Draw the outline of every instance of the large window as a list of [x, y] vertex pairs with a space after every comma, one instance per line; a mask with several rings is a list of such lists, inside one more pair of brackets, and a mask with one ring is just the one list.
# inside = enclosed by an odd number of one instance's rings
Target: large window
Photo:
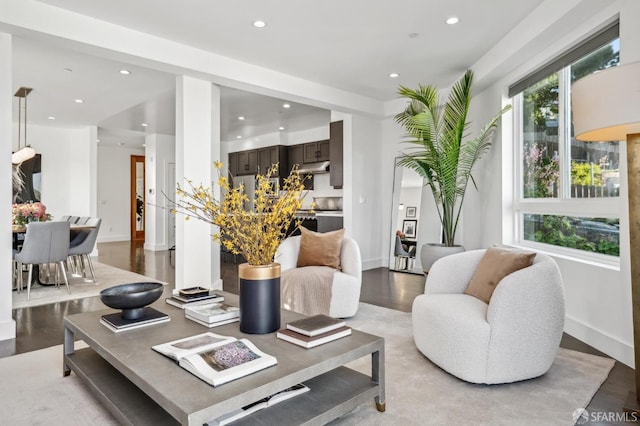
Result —
[[617, 65], [619, 60], [618, 28], [616, 24], [607, 28], [510, 88], [516, 117], [517, 165], [519, 180], [516, 197], [516, 240], [522, 243], [539, 243], [610, 256], [619, 256], [619, 141], [585, 142], [575, 140], [573, 132], [571, 109], [571, 83], [594, 72]]

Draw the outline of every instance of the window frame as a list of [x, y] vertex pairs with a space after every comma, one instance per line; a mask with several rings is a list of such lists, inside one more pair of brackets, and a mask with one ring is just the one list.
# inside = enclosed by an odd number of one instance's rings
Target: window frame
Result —
[[[599, 198], [571, 198], [570, 194], [571, 176], [570, 178], [571, 146], [570, 126], [566, 124], [570, 116], [570, 74], [568, 66], [558, 72], [559, 93], [558, 106], [558, 126], [563, 128], [558, 133], [558, 154], [561, 158], [558, 191], [558, 198], [524, 198], [523, 157], [524, 153], [523, 91], [512, 97], [513, 128], [515, 147], [513, 151], [513, 161], [515, 176], [513, 214], [513, 241], [515, 246], [532, 249], [569, 259], [616, 269], [620, 268], [620, 257], [526, 240], [523, 233], [524, 214], [539, 214], [584, 217], [612, 218], [621, 220], [622, 196]], [[620, 150], [620, 162], [626, 161], [626, 150]]]

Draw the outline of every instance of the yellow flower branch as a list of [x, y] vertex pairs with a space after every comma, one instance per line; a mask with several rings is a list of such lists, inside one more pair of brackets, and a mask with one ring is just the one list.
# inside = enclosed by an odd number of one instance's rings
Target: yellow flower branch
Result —
[[283, 180], [282, 191], [274, 190], [269, 179], [278, 175], [278, 163], [271, 167], [264, 175], [258, 174], [256, 178], [256, 186], [254, 194], [254, 211], [245, 211], [244, 204], [249, 200], [243, 185], [233, 188], [230, 179], [220, 173], [224, 165], [220, 162], [213, 162], [219, 174], [217, 182], [222, 195], [220, 200], [216, 200], [210, 187], [195, 185], [188, 179], [185, 188], [178, 185], [177, 193], [181, 198], [174, 202], [173, 212], [185, 215], [185, 220], [192, 218], [203, 221], [219, 227], [219, 231], [211, 237], [232, 253], [243, 255], [250, 265], [266, 265], [272, 263], [276, 251], [281, 241], [289, 236], [288, 232], [293, 223], [293, 229], [297, 229], [301, 222], [294, 214], [300, 209], [305, 196], [304, 183], [305, 178], [301, 177], [296, 165], [291, 171], [288, 177]]

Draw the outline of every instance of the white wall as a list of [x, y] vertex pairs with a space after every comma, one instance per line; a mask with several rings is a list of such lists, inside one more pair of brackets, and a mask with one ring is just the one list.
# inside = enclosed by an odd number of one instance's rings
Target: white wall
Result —
[[[563, 276], [566, 300], [566, 316], [565, 331], [628, 365], [633, 366], [633, 339], [628, 236], [628, 217], [625, 186], [621, 191], [621, 197], [625, 198], [620, 212], [621, 234], [620, 268], [616, 269], [554, 256]], [[493, 243], [509, 242], [511, 204], [513, 199], [512, 180], [512, 148], [514, 143], [510, 117], [504, 117], [506, 131], [499, 131], [492, 150], [476, 169], [476, 176], [480, 190], [476, 195], [472, 190], [465, 203], [464, 243], [467, 248], [485, 247]], [[581, 26], [567, 27], [567, 36], [548, 46], [543, 50], [531, 53], [530, 60], [474, 98], [470, 119], [473, 121], [472, 133], [492, 115], [501, 108], [506, 87], [564, 50], [619, 12], [620, 16], [621, 63], [640, 60], [640, 32], [637, 25], [637, 18], [640, 14], [640, 2], [624, 0], [617, 2], [585, 20]], [[625, 185], [627, 179], [621, 179], [621, 185]], [[622, 148], [621, 157], [627, 152]]]
[[[390, 221], [383, 225], [383, 213], [380, 207], [382, 203], [382, 193], [380, 189], [382, 185], [381, 164], [380, 152], [382, 147], [382, 121], [359, 115], [352, 115], [344, 120], [344, 139], [345, 183], [343, 191], [346, 233], [353, 237], [358, 243], [361, 251], [363, 266], [364, 270], [382, 266], [388, 266], [388, 257], [385, 251], [381, 251], [384, 236], [379, 230], [389, 226]], [[332, 121], [336, 119], [332, 114]]]
[[102, 217], [102, 222], [98, 242], [126, 241], [130, 240], [130, 159], [131, 155], [145, 155], [144, 150], [127, 148], [114, 145], [102, 145], [98, 144], [98, 217]]
[[170, 206], [167, 197], [175, 195], [175, 182], [171, 183], [167, 179], [168, 172], [170, 163], [175, 163], [175, 136], [155, 134], [145, 136], [145, 178], [146, 198], [145, 221], [145, 241], [144, 248], [152, 251], [167, 250], [170, 246], [169, 232], [174, 231], [169, 229]]

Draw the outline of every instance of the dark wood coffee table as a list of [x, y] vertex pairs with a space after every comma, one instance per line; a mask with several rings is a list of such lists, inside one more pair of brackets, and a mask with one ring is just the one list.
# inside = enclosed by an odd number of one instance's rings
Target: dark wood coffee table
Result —
[[[173, 424], [198, 425], [303, 381], [311, 391], [237, 421], [233, 425], [250, 424], [325, 424], [373, 398], [379, 411], [385, 410], [384, 338], [354, 330], [352, 335], [312, 349], [304, 349], [276, 338], [274, 333], [263, 335], [242, 334], [235, 323], [209, 329], [184, 318], [184, 311], [170, 306], [162, 301], [151, 306], [170, 315], [172, 321], [118, 333], [109, 330], [99, 322], [100, 316], [114, 311], [108, 310], [70, 315], [65, 317], [65, 330], [63, 374], [76, 373], [97, 397], [122, 424]], [[278, 365], [214, 388], [187, 372], [170, 359], [152, 350], [154, 345], [202, 333], [207, 331], [249, 339], [261, 350], [276, 357]], [[371, 354], [372, 371], [370, 376], [348, 369], [344, 364]], [[299, 314], [282, 310], [282, 324], [301, 318]], [[74, 350], [74, 339], [80, 339], [88, 343], [88, 348]], [[226, 302], [237, 305], [237, 296], [225, 293]]]

